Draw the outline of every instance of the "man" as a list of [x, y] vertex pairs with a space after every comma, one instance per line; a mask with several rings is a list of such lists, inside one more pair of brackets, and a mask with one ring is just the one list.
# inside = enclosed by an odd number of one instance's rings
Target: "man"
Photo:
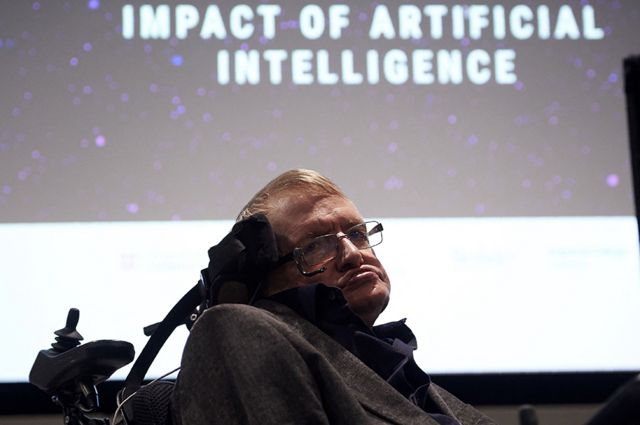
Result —
[[258, 214], [266, 214], [275, 235], [280, 259], [264, 276], [258, 299], [253, 306], [223, 303], [206, 311], [193, 327], [185, 350], [173, 400], [174, 421], [180, 424], [379, 424], [383, 423], [444, 425], [491, 424], [491, 420], [437, 386], [414, 363], [412, 352], [415, 347], [414, 334], [401, 322], [373, 327], [374, 322], [387, 305], [390, 293], [389, 276], [371, 248], [381, 242], [382, 226], [377, 222], [365, 222], [354, 204], [330, 181], [313, 170], [292, 170], [279, 176], [257, 193], [237, 217], [240, 221]]

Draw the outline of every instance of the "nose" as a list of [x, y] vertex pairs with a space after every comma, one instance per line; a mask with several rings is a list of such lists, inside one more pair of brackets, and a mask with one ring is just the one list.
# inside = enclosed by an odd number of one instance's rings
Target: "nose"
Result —
[[335, 262], [338, 270], [343, 271], [360, 266], [364, 262], [361, 250], [356, 247], [344, 234], [338, 236], [338, 251]]

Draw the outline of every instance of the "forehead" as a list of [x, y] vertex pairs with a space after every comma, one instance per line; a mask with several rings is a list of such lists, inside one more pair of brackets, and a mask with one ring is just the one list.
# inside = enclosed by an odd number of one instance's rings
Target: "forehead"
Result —
[[275, 232], [281, 239], [292, 247], [306, 238], [343, 230], [355, 224], [362, 222], [363, 218], [351, 200], [341, 196], [309, 196], [302, 193], [291, 193], [283, 196], [273, 203], [268, 215], [270, 221]]

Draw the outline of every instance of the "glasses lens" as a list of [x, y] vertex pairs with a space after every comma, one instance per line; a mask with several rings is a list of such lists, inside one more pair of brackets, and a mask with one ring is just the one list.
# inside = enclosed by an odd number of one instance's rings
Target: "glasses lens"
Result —
[[369, 237], [367, 229], [367, 223], [362, 223], [351, 228], [347, 231], [346, 236], [353, 245], [360, 249], [365, 249], [369, 247]]
[[368, 242], [367, 248], [373, 247], [380, 244], [383, 240], [382, 236], [382, 232], [383, 228], [381, 223], [373, 221], [365, 222]]
[[311, 242], [296, 250], [297, 251], [296, 255], [306, 269], [323, 263], [329, 260], [335, 256], [336, 239], [335, 235], [327, 235], [315, 238]]

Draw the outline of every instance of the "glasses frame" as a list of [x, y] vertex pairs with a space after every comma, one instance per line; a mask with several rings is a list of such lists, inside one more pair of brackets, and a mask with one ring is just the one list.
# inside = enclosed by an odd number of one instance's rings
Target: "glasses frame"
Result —
[[[340, 240], [345, 238], [359, 250], [369, 249], [381, 244], [383, 240], [382, 231], [384, 230], [383, 226], [380, 222], [373, 220], [368, 220], [352, 226], [344, 232], [331, 233], [315, 237], [305, 244], [305, 246], [315, 240], [328, 237], [336, 237], [335, 255], [332, 257], [324, 260], [325, 263], [332, 260], [337, 256]], [[326, 267], [324, 266], [317, 270], [311, 271], [305, 271], [303, 262], [304, 262], [303, 246], [294, 248], [292, 252], [281, 257], [278, 262], [278, 266], [291, 261], [294, 261], [299, 272], [304, 276], [309, 277], [326, 271]], [[367, 237], [374, 234], [380, 234], [380, 241], [374, 244], [369, 244], [367, 247], [359, 248], [350, 240], [348, 235], [351, 231], [359, 226], [365, 225], [365, 229], [370, 224], [374, 224], [372, 228], [367, 232]]]

